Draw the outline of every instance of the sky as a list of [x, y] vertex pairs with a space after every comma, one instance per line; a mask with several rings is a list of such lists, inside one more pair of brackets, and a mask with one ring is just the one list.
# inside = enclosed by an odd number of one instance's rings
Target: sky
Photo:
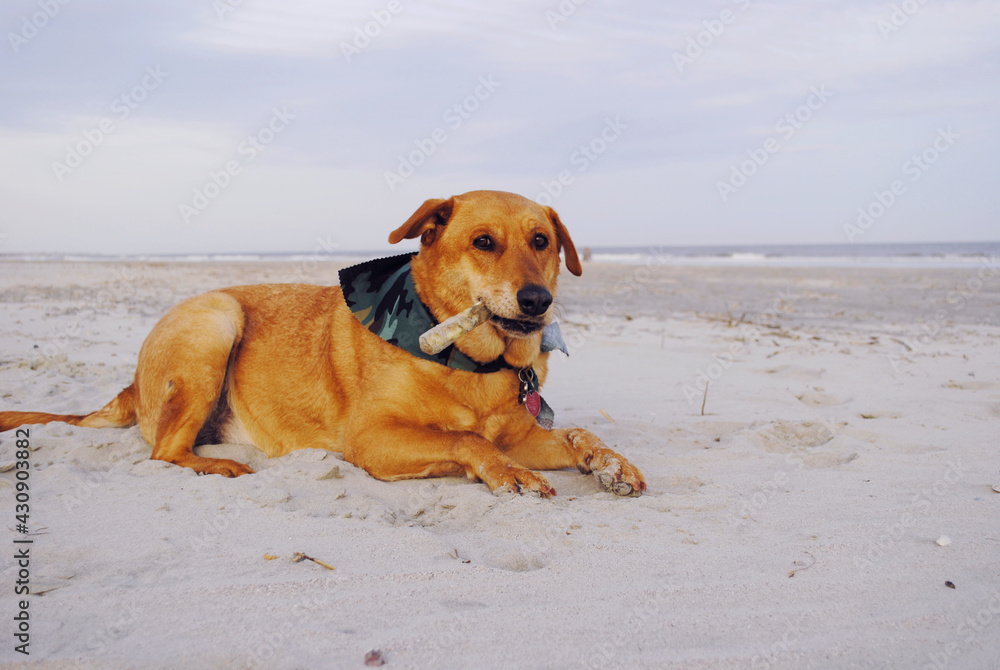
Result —
[[426, 200], [484, 188], [516, 192], [557, 209], [578, 247], [980, 241], [1000, 241], [1000, 128], [1000, 4], [992, 0], [899, 0], [889, 3], [822, 0], [667, 2], [660, 0], [512, 0], [508, 2], [265, 0], [3, 0], [0, 20], [0, 253], [138, 254], [302, 252], [388, 249], [387, 236]]

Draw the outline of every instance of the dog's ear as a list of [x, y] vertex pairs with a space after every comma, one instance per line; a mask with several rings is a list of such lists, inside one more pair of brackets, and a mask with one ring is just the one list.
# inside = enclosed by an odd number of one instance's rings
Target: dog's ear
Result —
[[582, 267], [574, 244], [566, 228], [555, 211], [550, 207], [545, 207], [555, 227], [559, 245], [564, 252], [566, 265], [569, 271], [579, 277], [582, 273]]
[[427, 245], [433, 242], [437, 233], [437, 227], [445, 225], [451, 217], [454, 204], [454, 198], [446, 199], [429, 199], [403, 224], [389, 235], [389, 243], [394, 244], [404, 239], [410, 239], [420, 236], [422, 244]]

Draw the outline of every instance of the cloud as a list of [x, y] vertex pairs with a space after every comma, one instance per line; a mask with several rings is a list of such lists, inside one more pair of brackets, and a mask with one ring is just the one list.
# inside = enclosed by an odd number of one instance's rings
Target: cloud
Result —
[[[597, 213], [611, 211], [606, 202], [626, 202], [630, 214], [609, 240], [653, 239], [676, 219], [658, 213], [673, 210], [700, 224], [681, 230], [690, 244], [760, 234], [762, 241], [828, 239], [849, 212], [943, 125], [956, 126], [968, 139], [896, 211], [876, 235], [978, 235], [998, 212], [983, 174], [995, 174], [991, 152], [999, 146], [994, 122], [1000, 13], [993, 2], [899, 3], [756, 1], [672, 4], [649, 0], [620, 5], [529, 0], [505, 3], [403, 2], [393, 14], [387, 0], [348, 5], [317, 0], [246, 0], [220, 16], [213, 1], [189, 0], [143, 6], [121, 0], [67, 4], [21, 48], [2, 53], [0, 148], [14, 163], [3, 170], [7, 208], [0, 229], [11, 234], [5, 249], [17, 248], [17, 225], [52, 231], [52, 238], [97, 247], [94, 236], [57, 233], [68, 226], [117, 226], [113, 244], [141, 247], [145, 229], [158, 244], [198, 244], [195, 238], [170, 236], [177, 203], [229, 159], [243, 140], [265, 123], [276, 106], [296, 115], [295, 123], [205, 216], [207, 232], [200, 243], [233, 246], [239, 220], [267, 247], [298, 239], [268, 234], [270, 217], [293, 216], [308, 241], [325, 212], [344, 211], [381, 221], [408, 214], [423, 198], [460, 192], [462, 188], [506, 187], [534, 197], [563, 170], [575, 171], [574, 154], [598, 136], [607, 119], [619, 118], [629, 129], [583, 171], [559, 201], [595, 239], [605, 234]], [[738, 195], [721, 202], [715, 183], [775, 132], [778, 121], [802, 106], [817, 85], [835, 94]], [[51, 164], [105, 118], [117, 119], [112, 105], [140, 83], [150, 66], [170, 73], [64, 184], [53, 178]], [[412, 177], [391, 191], [385, 177], [434, 136], [439, 137]], [[13, 31], [39, 8], [32, 0], [15, 0], [0, 7], [0, 20]], [[474, 97], [483, 77], [500, 84], [454, 122], [448, 111]], [[340, 47], [368, 27], [370, 42], [348, 60]], [[704, 44], [693, 61], [679, 70], [675, 56], [686, 53], [693, 40]], [[377, 237], [345, 229], [344, 241], [369, 246]], [[952, 207], [951, 223], [932, 221], [943, 197]], [[913, 15], [893, 16], [902, 5], [921, 7]]]

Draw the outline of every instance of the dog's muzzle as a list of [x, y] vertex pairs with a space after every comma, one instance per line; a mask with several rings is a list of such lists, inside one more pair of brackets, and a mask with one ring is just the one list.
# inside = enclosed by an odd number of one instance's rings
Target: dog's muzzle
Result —
[[509, 334], [516, 336], [525, 336], [530, 335], [544, 328], [546, 324], [544, 316], [553, 302], [553, 297], [550, 291], [544, 287], [536, 284], [527, 284], [518, 291], [516, 296], [519, 309], [525, 318], [513, 319], [493, 314], [491, 321]]
[[536, 317], [544, 315], [553, 302], [553, 297], [550, 291], [544, 287], [536, 284], [528, 284], [521, 288], [517, 294], [517, 302], [522, 313], [529, 317]]

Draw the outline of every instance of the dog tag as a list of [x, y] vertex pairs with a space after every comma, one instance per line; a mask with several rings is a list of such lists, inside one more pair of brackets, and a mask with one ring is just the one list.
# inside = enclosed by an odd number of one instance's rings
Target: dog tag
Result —
[[[533, 389], [534, 373], [531, 368], [523, 369], [518, 371], [518, 378], [520, 382], [519, 387], [518, 400], [518, 404], [525, 404], [529, 394], [532, 393], [538, 394]], [[532, 415], [538, 415], [536, 413]]]
[[533, 390], [529, 390], [526, 395], [524, 403], [526, 408], [533, 417], [538, 417], [541, 407], [541, 396]]

